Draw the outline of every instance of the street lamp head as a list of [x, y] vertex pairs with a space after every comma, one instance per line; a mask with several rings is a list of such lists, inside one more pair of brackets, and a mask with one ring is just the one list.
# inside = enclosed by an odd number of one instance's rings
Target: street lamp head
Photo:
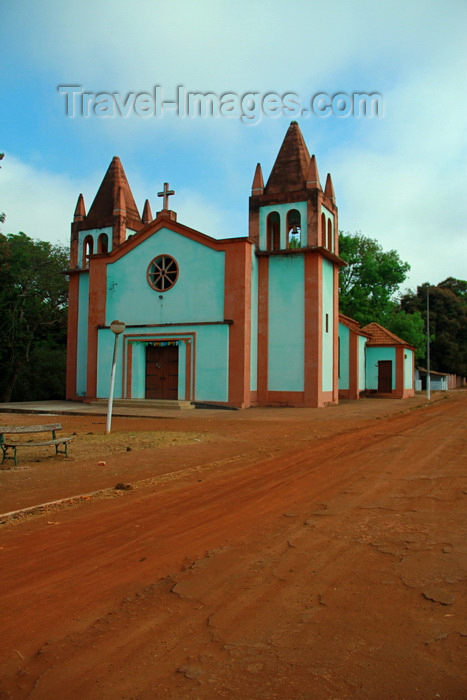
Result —
[[125, 323], [117, 320], [115, 320], [110, 324], [110, 328], [115, 335], [119, 335], [120, 334], [124, 331], [126, 327]]

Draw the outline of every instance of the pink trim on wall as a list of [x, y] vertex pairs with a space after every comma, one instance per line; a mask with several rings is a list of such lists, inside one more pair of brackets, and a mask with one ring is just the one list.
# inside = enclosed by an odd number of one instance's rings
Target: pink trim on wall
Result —
[[233, 324], [229, 327], [229, 358], [228, 381], [228, 402], [233, 406], [245, 408], [250, 406], [250, 363], [251, 327], [251, 245], [239, 240], [229, 242], [225, 250], [224, 317], [233, 320]]
[[97, 372], [98, 350], [98, 327], [105, 324], [106, 294], [106, 277], [107, 267], [105, 258], [99, 258], [92, 261], [89, 270], [89, 302], [88, 325], [88, 345], [87, 368], [87, 382], [86, 397], [89, 401], [95, 399], [97, 395]]
[[194, 358], [195, 360], [196, 332], [190, 332], [188, 333], [123, 333], [122, 370], [121, 375], [122, 387], [125, 386], [125, 393], [121, 395], [126, 398], [132, 398], [132, 377], [133, 343], [138, 342], [145, 343], [153, 340], [176, 341], [187, 339], [186, 350], [185, 370], [186, 374], [185, 383], [185, 400], [194, 400], [195, 373]]
[[317, 253], [305, 254], [305, 365], [304, 369], [305, 379], [304, 401], [306, 406], [315, 407], [320, 406], [320, 400], [322, 381], [321, 373], [322, 353], [322, 261]]
[[77, 398], [76, 394], [77, 368], [77, 339], [78, 317], [79, 281], [79, 274], [70, 272], [69, 287], [68, 327], [67, 342], [67, 357], [66, 380], [66, 398], [73, 401]]
[[268, 318], [269, 302], [268, 298], [269, 276], [269, 257], [258, 257], [258, 333], [257, 366], [257, 401], [258, 405], [266, 405], [268, 400]]

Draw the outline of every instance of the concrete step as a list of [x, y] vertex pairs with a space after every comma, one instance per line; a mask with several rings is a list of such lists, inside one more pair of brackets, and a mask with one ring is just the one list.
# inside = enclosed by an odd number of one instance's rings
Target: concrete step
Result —
[[[189, 401], [183, 400], [158, 400], [136, 399], [114, 399], [113, 403], [113, 407], [151, 408], [175, 410], [188, 410], [195, 409], [195, 405]], [[108, 399], [98, 399], [91, 404], [102, 406], [108, 404]]]

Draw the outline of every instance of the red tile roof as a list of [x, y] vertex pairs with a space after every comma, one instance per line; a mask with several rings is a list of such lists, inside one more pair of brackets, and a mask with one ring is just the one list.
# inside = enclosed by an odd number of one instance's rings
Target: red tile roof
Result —
[[339, 321], [346, 325], [350, 327], [360, 328], [360, 324], [354, 319], [345, 315], [340, 312], [339, 313]]
[[349, 328], [353, 331], [360, 335], [365, 335], [370, 338], [370, 333], [364, 331], [360, 326], [360, 323], [353, 319], [339, 312], [339, 322]]
[[361, 329], [372, 337], [368, 342], [368, 346], [378, 346], [385, 345], [389, 346], [398, 345], [402, 345], [406, 347], [412, 347], [411, 345], [388, 330], [376, 322], [372, 322]]

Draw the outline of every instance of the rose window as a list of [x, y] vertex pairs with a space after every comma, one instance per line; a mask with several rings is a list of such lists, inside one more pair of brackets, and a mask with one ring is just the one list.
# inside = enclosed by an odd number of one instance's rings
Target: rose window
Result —
[[157, 291], [163, 292], [168, 290], [173, 287], [177, 280], [178, 276], [178, 265], [175, 259], [168, 255], [160, 255], [153, 260], [148, 267], [147, 276], [150, 286]]

